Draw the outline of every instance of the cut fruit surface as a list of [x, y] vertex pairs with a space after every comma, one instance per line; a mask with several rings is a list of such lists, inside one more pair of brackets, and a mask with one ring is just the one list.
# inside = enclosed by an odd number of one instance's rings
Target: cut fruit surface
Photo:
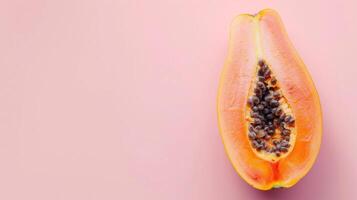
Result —
[[289, 39], [279, 16], [274, 10], [266, 9], [254, 16], [245, 14], [235, 18], [231, 25], [229, 46], [228, 53], [222, 73], [219, 87], [217, 108], [220, 131], [227, 154], [236, 171], [245, 181], [257, 189], [266, 190], [276, 187], [290, 187], [302, 178], [311, 168], [317, 156], [321, 142], [322, 130], [322, 114], [318, 95], [311, 78], [306, 68]]

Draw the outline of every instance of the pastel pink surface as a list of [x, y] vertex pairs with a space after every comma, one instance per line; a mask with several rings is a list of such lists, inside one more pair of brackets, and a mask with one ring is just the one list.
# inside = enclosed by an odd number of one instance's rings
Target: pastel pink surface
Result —
[[[145, 1], [125, 0], [115, 1], [103, 0], [81, 1], [77, 0], [55, 1], [38, 0], [26, 1], [0, 1], [0, 199], [13, 200], [31, 200], [144, 199], [148, 200], [167, 199], [223, 199], [227, 200], [248, 199], [356, 199], [357, 162], [356, 158], [357, 134], [356, 54], [357, 50], [356, 0], [337, 1], [309, 0], [292, 1], [172, 0]], [[218, 131], [216, 116], [216, 95], [219, 76], [227, 50], [229, 25], [234, 16], [241, 13], [254, 13], [266, 7], [274, 8], [280, 13], [292, 40], [309, 69], [320, 95], [324, 117], [324, 134], [320, 154], [313, 168], [307, 176], [291, 189], [262, 192], [253, 189], [240, 179], [227, 159]]]

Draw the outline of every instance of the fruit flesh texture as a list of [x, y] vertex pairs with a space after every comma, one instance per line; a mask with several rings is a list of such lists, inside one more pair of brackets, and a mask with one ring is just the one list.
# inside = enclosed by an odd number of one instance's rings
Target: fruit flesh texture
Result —
[[[322, 117], [318, 94], [304, 64], [289, 40], [279, 16], [274, 10], [262, 10], [256, 15], [241, 15], [235, 18], [231, 25], [230, 40], [227, 58], [221, 78], [218, 97], [218, 116], [220, 131], [227, 154], [235, 169], [244, 180], [257, 189], [266, 190], [276, 187], [291, 187], [307, 173], [312, 166], [317, 156], [321, 142], [322, 124]], [[257, 64], [261, 58], [268, 63], [280, 84], [285, 97], [295, 113], [297, 134], [294, 149], [284, 158], [275, 163], [267, 161], [256, 156], [251, 147], [247, 135], [247, 123], [244, 116], [247, 108], [248, 91], [251, 86], [251, 81], [254, 77]]]

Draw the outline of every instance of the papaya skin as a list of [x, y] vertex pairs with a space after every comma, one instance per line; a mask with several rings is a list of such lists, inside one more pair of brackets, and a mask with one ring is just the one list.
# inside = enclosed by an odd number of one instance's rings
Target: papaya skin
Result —
[[[269, 9], [265, 9], [254, 15], [245, 14], [235, 17], [231, 25], [228, 52], [220, 80], [217, 101], [218, 125], [227, 156], [238, 174], [250, 185], [259, 190], [266, 190], [283, 187], [287, 188], [293, 186], [308, 173], [316, 159], [320, 148], [322, 133], [322, 112], [318, 94], [311, 78], [304, 64], [289, 39], [282, 22], [276, 11]], [[295, 115], [295, 122], [297, 134], [294, 147], [288, 155], [275, 163], [259, 158], [252, 150], [247, 134], [247, 128], [248, 124], [245, 119], [247, 108], [248, 93], [252, 80], [255, 76], [257, 63], [261, 58], [268, 63], [280, 84], [284, 95], [291, 107]]]

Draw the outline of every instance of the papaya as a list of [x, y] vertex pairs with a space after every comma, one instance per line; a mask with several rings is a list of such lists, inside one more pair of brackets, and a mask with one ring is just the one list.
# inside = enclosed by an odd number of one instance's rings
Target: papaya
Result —
[[235, 170], [248, 184], [259, 190], [269, 190], [275, 188], [288, 188], [294, 185], [308, 173], [316, 159], [320, 148], [322, 133], [322, 114], [319, 97], [311, 77], [306, 67], [289, 38], [279, 14], [271, 9], [265, 9], [254, 15], [244, 14], [235, 17], [230, 28], [230, 35], [227, 55], [221, 75], [218, 92], [217, 108], [219, 129], [226, 153]]

